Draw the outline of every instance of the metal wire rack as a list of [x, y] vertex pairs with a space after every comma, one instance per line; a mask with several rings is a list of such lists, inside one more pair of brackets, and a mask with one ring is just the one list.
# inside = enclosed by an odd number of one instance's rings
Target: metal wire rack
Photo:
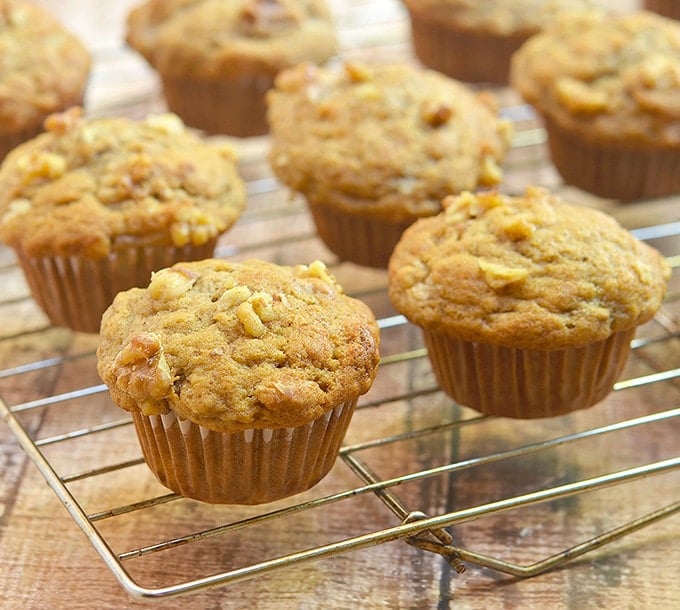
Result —
[[[16, 439], [124, 589], [133, 596], [152, 600], [187, 594], [256, 577], [277, 569], [399, 540], [442, 556], [459, 574], [469, 564], [520, 577], [538, 575], [680, 511], [677, 486], [680, 457], [668, 431], [680, 417], [680, 362], [677, 273], [661, 312], [638, 334], [625, 375], [602, 405], [566, 417], [528, 423], [479, 416], [442, 395], [434, 381], [419, 333], [388, 306], [385, 273], [337, 263], [331, 265], [348, 292], [373, 305], [383, 334], [383, 359], [374, 390], [361, 402], [335, 469], [320, 485], [299, 497], [259, 507], [213, 507], [182, 498], [158, 486], [144, 466], [128, 417], [112, 406], [94, 371], [94, 338], [47, 326], [26, 290], [1, 296], [0, 319], [19, 316], [26, 320], [20, 331], [0, 335], [0, 349], [15, 359], [0, 372], [0, 412]], [[567, 501], [652, 477], [664, 492], [644, 514], [625, 518], [579, 543], [569, 539], [568, 521], [563, 545], [544, 558], [526, 563], [506, 558], [504, 552], [475, 551], [474, 532], [466, 534], [467, 545], [458, 544], [459, 528], [515, 510], [526, 510], [527, 538], [533, 525], [568, 507]], [[219, 247], [218, 256], [257, 257], [288, 263], [319, 257], [333, 262], [315, 235], [302, 201], [289, 197], [263, 168], [266, 139], [242, 145], [242, 170], [249, 183], [250, 206], [239, 226]], [[532, 178], [592, 204], [608, 206], [562, 186], [546, 158], [543, 132], [529, 108], [505, 98], [504, 113], [516, 123], [517, 135], [506, 168], [506, 189], [512, 190]], [[680, 222], [671, 218], [650, 226], [637, 224], [636, 205], [619, 211], [640, 238], [651, 241], [666, 253], [674, 270], [680, 266]], [[182, 557], [192, 557], [201, 550], [200, 570], [182, 580], [152, 577], [159, 558], [181, 549]], [[356, 532], [349, 519], [331, 532], [318, 532], [316, 514], [352, 514], [358, 501], [373, 519], [370, 528]], [[236, 556], [225, 557], [219, 542], [232, 537], [259, 546], [261, 561], [239, 563]], [[308, 536], [296, 546], [282, 548], [275, 541], [290, 520], [309, 523]], [[655, 451], [619, 451], [643, 430], [659, 430]], [[459, 493], [478, 477], [498, 483], [493, 497]], [[0, 274], [20, 275], [10, 252], [1, 251]], [[512, 442], [492, 441], [497, 426], [513, 427]], [[48, 393], [34, 383], [37, 377], [60, 380]], [[580, 459], [586, 452], [599, 457], [597, 465]], [[450, 500], [451, 485], [458, 485], [459, 497]], [[141, 538], [130, 530], [149, 532]]]

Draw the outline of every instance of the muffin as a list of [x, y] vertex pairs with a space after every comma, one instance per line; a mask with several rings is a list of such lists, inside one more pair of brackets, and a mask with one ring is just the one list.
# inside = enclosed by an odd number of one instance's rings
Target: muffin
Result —
[[644, 8], [649, 11], [655, 12], [664, 16], [676, 19], [680, 19], [680, 2], [677, 0], [644, 0]]
[[85, 332], [98, 332], [101, 315], [119, 291], [148, 284], [151, 272], [184, 260], [202, 259], [212, 256], [218, 236], [234, 225], [245, 203], [245, 187], [237, 173], [230, 148], [208, 144], [186, 130], [176, 115], [151, 116], [141, 122], [122, 118], [83, 119], [78, 108], [65, 113], [52, 115], [45, 121], [46, 132], [12, 150], [0, 168], [0, 240], [14, 249], [36, 301], [54, 324]]
[[69, 32], [45, 9], [26, 3], [9, 0], [0, 0], [0, 116], [0, 160], [15, 146], [41, 133], [44, 119], [51, 113], [65, 110], [73, 105], [82, 105], [91, 66], [91, 58], [89, 52], [79, 40]]
[[651, 13], [639, 12], [607, 19], [596, 13], [561, 20], [528, 41], [513, 57], [511, 77], [513, 83], [526, 101], [533, 105], [544, 120], [552, 160], [566, 182], [597, 195], [624, 201], [680, 193], [680, 23]]
[[142, 55], [159, 74], [168, 108], [179, 115], [186, 124], [213, 134], [225, 134], [244, 137], [267, 134], [265, 95], [278, 72], [303, 61], [322, 63], [334, 54], [336, 49], [335, 30], [324, 0], [149, 0], [130, 12], [127, 23], [127, 42]]
[[671, 269], [658, 251], [638, 240], [604, 212], [565, 202], [545, 189], [529, 187], [524, 195], [515, 197], [489, 192], [446, 198], [444, 211], [436, 217], [419, 220], [405, 232], [389, 263], [389, 296], [396, 309], [422, 330], [435, 377], [443, 390], [457, 402], [485, 414], [518, 418], [552, 417], [590, 406], [605, 398], [623, 369], [637, 327], [652, 318], [662, 303]]
[[510, 142], [511, 125], [497, 116], [495, 99], [487, 93], [474, 93], [461, 84], [436, 72], [403, 65], [371, 65], [359, 63], [346, 63], [324, 68], [303, 64], [280, 74], [268, 96], [271, 137], [270, 164], [279, 180], [306, 199], [320, 237], [330, 250], [342, 260], [385, 269], [392, 249], [404, 229], [419, 217], [436, 214], [441, 208], [441, 199], [448, 193], [498, 184], [502, 177], [500, 165]]
[[98, 370], [117, 406], [131, 412], [146, 462], [162, 484], [181, 495], [212, 503], [260, 504], [308, 490], [328, 473], [335, 461], [359, 396], [368, 391], [376, 375], [379, 358], [379, 331], [371, 310], [362, 301], [346, 296], [321, 261], [290, 267], [257, 260], [238, 262], [210, 259], [198, 262], [179, 264], [154, 274], [147, 288], [136, 288], [119, 294], [103, 317], [100, 344], [97, 351]]
[[508, 80], [511, 56], [527, 39], [564, 12], [581, 9], [593, 5], [587, 0], [468, 0], [404, 0], [410, 19], [412, 44], [417, 57], [424, 65], [463, 81], [492, 83], [502, 85], [507, 84]]

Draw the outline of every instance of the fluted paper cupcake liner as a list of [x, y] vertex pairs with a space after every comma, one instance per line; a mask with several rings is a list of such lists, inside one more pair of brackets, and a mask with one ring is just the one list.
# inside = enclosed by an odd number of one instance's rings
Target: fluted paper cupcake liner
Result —
[[644, 8], [647, 10], [652, 11], [665, 16], [676, 19], [680, 19], [680, 2], [677, 0], [644, 0]]
[[290, 496], [307, 490], [320, 481], [334, 465], [357, 402], [355, 400], [339, 405], [320, 418], [302, 426], [279, 429], [251, 429], [234, 433], [223, 433], [212, 431], [186, 420], [180, 420], [171, 412], [158, 416], [145, 416], [140, 411], [133, 412], [134, 423], [146, 463], [162, 484], [180, 495], [211, 503], [236, 504], [259, 504]]
[[265, 135], [269, 130], [266, 115], [266, 92], [273, 87], [274, 75], [263, 74], [252, 76], [235, 76], [212, 80], [206, 79], [178, 78], [162, 77], [164, 95], [169, 109], [181, 117], [185, 124], [205, 131], [210, 134], [223, 134], [241, 137]]
[[324, 243], [340, 260], [370, 267], [383, 269], [387, 267], [392, 251], [404, 231], [412, 222], [400, 222], [392, 223], [379, 219], [356, 215], [336, 209], [331, 206], [312, 204], [309, 208], [319, 236]]
[[536, 350], [516, 349], [490, 344], [463, 341], [430, 331], [422, 330], [434, 374], [442, 390], [459, 403], [485, 414], [517, 418], [535, 418], [555, 416], [592, 406], [607, 396], [621, 373], [630, 351], [630, 343], [635, 333], [635, 328], [617, 333], [605, 340], [581, 347], [557, 350]]
[[411, 36], [415, 54], [423, 65], [436, 70], [456, 79], [472, 82], [485, 82], [497, 84], [508, 84], [511, 56], [527, 38], [527, 34], [503, 36], [484, 31], [478, 32], [464, 28], [457, 28], [452, 24], [445, 24], [424, 15], [419, 11], [410, 11]]
[[599, 196], [625, 201], [666, 196], [680, 192], [680, 155], [676, 149], [666, 148], [655, 149], [650, 147], [621, 144], [605, 144], [593, 141], [576, 133], [572, 133], [546, 117], [543, 117], [548, 136], [548, 144], [553, 164], [567, 183]]
[[211, 240], [200, 246], [191, 245], [182, 247], [154, 245], [128, 246], [112, 252], [109, 256], [102, 259], [89, 259], [75, 256], [33, 257], [17, 251], [18, 259], [35, 300], [54, 325], [65, 326], [77, 331], [93, 333], [99, 332], [101, 316], [118, 292], [134, 287], [148, 286], [152, 272], [172, 265], [179, 261], [200, 260], [212, 256], [217, 240]]

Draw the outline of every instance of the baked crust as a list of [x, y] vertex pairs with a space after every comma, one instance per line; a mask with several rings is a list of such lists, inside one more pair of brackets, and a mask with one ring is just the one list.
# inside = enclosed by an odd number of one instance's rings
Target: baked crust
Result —
[[336, 52], [335, 31], [325, 0], [169, 0], [149, 0], [129, 13], [127, 24], [127, 42], [147, 59], [150, 64], [164, 76], [178, 78], [190, 76], [197, 79], [216, 79], [261, 73], [274, 74], [282, 69], [306, 60], [322, 64]]
[[64, 110], [72, 104], [81, 103], [91, 66], [90, 52], [74, 35], [69, 32], [46, 10], [27, 3], [2, 0], [0, 4], [0, 88], [0, 133], [13, 133], [33, 128], [39, 129], [43, 120], [49, 113]]
[[518, 349], [549, 350], [580, 346], [606, 339], [614, 333], [634, 327], [650, 319], [660, 307], [670, 272], [668, 264], [658, 251], [638, 240], [611, 217], [600, 211], [567, 203], [543, 189], [530, 186], [524, 196], [514, 197], [493, 193], [465, 194], [445, 200], [445, 211], [438, 216], [420, 220], [406, 230], [389, 263], [389, 296], [396, 308], [417, 325], [461, 340], [495, 344]]
[[211, 259], [199, 262], [181, 263], [155, 274], [147, 289], [133, 289], [119, 294], [103, 317], [97, 369], [121, 409], [140, 410], [148, 416], [172, 410], [177, 416], [218, 432], [231, 432], [255, 428], [279, 428], [299, 426], [315, 420], [328, 411], [367, 392], [375, 376], [378, 364], [379, 331], [371, 310], [359, 300], [346, 296], [320, 261], [288, 268], [257, 260], [239, 262]]
[[403, 222], [438, 212], [445, 194], [498, 183], [502, 176], [500, 164], [508, 147], [511, 134], [510, 124], [498, 118], [495, 99], [487, 93], [474, 93], [462, 84], [430, 70], [421, 70], [405, 65], [372, 65], [348, 62], [341, 65], [323, 68], [304, 63], [277, 76], [275, 89], [268, 93], [269, 119], [272, 135], [270, 162], [278, 178], [293, 190], [302, 193], [311, 205], [328, 205], [352, 213], [379, 218], [389, 222]]
[[124, 118], [83, 119], [78, 108], [51, 117], [46, 120], [46, 132], [19, 146], [8, 155], [0, 169], [0, 240], [30, 256], [81, 256], [94, 259], [102, 258], [127, 242], [182, 246], [204, 244], [225, 231], [237, 220], [245, 204], [245, 186], [237, 173], [232, 150], [222, 145], [209, 144], [188, 131], [174, 114], [152, 116], [140, 122]]
[[535, 106], [539, 112], [586, 141], [616, 143], [623, 146], [680, 149], [680, 23], [651, 13], [641, 12], [615, 17], [590, 12], [561, 19], [528, 41], [512, 58], [511, 81], [527, 102]]

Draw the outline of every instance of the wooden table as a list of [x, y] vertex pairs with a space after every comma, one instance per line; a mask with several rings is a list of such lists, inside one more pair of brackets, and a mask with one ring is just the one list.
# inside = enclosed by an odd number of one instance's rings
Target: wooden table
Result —
[[[162, 608], [575, 608], [680, 608], [680, 526], [675, 514], [540, 575], [521, 579], [476, 562], [530, 565], [660, 509], [676, 510], [679, 497], [678, 451], [680, 274], [680, 197], [624, 205], [599, 200], [563, 185], [547, 160], [541, 128], [510, 91], [500, 91], [507, 113], [517, 120], [518, 138], [507, 162], [504, 190], [517, 191], [530, 182], [552, 186], [577, 202], [606, 209], [668, 255], [676, 268], [665, 305], [655, 320], [639, 330], [634, 353], [615, 391], [597, 407], [569, 416], [531, 423], [485, 418], [454, 404], [436, 389], [418, 331], [395, 316], [385, 296], [386, 273], [337, 263], [317, 239], [303, 202], [288, 195], [273, 179], [266, 163], [267, 138], [234, 142], [249, 190], [248, 212], [220, 243], [219, 255], [241, 258], [255, 256], [286, 264], [324, 258], [350, 293], [367, 300], [383, 323], [383, 363], [375, 386], [363, 400], [350, 429], [343, 454], [330, 476], [309, 493], [260, 508], [212, 506], [169, 497], [140, 461], [140, 451], [126, 416], [111, 404], [96, 375], [93, 353], [98, 338], [50, 326], [31, 298], [11, 251], [0, 248], [0, 398], [12, 411], [5, 419], [29, 442], [28, 451], [41, 458], [69, 495], [60, 500], [21, 448], [9, 425], [0, 424], [0, 600], [3, 608], [140, 608], [146, 605], [126, 592], [66, 509], [86, 516], [86, 522], [109, 547], [141, 592], [157, 596]], [[44, 1], [92, 46], [97, 61], [86, 105], [90, 116], [117, 113], [138, 117], [164, 108], [154, 74], [121, 43], [123, 17], [131, 2]], [[345, 57], [413, 61], [403, 7], [390, 0], [354, 0], [334, 3]], [[458, 575], [440, 554], [409, 545], [402, 539], [420, 526], [399, 523], [427, 516], [433, 528], [452, 523], [453, 544], [460, 549], [468, 571]], [[182, 598], [162, 597], [165, 588], [227, 572], [231, 582]], [[612, 486], [612, 472], [627, 471], [629, 478]], [[608, 483], [586, 492], [587, 481], [599, 477]], [[284, 556], [282, 567], [260, 564]], [[366, 485], [366, 481], [392, 481], [391, 485]]]

